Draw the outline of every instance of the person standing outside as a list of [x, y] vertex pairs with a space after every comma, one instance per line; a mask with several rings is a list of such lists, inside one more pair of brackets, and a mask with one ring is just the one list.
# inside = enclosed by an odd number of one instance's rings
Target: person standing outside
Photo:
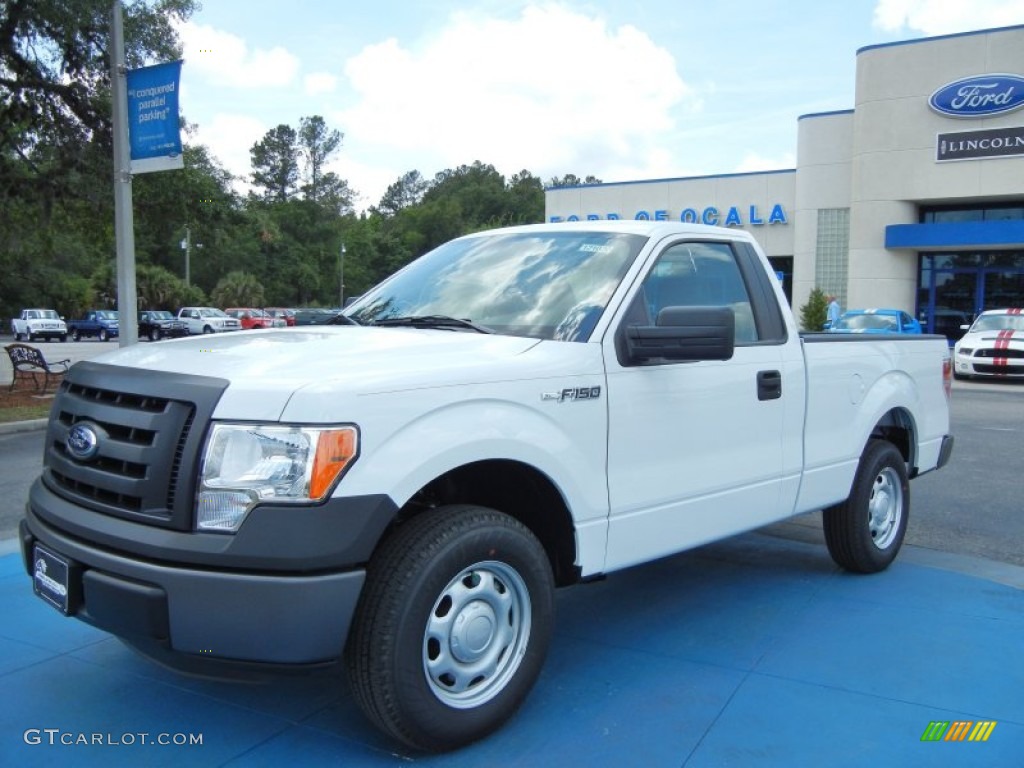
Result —
[[827, 317], [829, 328], [833, 328], [837, 325], [841, 315], [841, 309], [837, 297], [831, 294], [828, 298]]

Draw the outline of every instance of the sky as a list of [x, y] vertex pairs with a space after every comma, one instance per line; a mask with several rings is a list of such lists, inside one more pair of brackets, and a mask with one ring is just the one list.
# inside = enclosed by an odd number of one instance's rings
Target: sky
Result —
[[794, 168], [799, 116], [853, 108], [856, 52], [866, 46], [1024, 23], [1024, 0], [759, 0], [718, 0], [714, 4], [692, 0], [478, 0], [474, 2], [393, 0], [359, 3], [330, 0], [204, 0], [202, 9], [178, 29], [184, 46], [180, 99], [182, 116], [197, 128], [187, 142], [205, 144], [223, 167], [240, 178], [239, 191], [251, 172], [249, 149], [277, 124], [298, 128], [301, 117], [319, 115], [345, 138], [329, 167], [355, 191], [357, 211], [376, 205], [388, 186], [408, 171], [417, 170], [428, 180], [440, 171], [481, 161], [508, 177], [525, 169], [545, 183], [568, 174], [614, 182]]

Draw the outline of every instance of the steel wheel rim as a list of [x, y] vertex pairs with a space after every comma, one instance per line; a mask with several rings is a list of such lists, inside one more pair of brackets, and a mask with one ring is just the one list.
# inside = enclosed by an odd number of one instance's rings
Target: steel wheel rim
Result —
[[422, 646], [423, 667], [430, 689], [441, 702], [454, 708], [467, 709], [483, 705], [501, 693], [515, 675], [527, 648], [531, 629], [531, 603], [526, 583], [515, 569], [502, 562], [484, 561], [465, 568], [442, 590], [427, 619]]
[[898, 533], [903, 514], [903, 492], [901, 480], [897, 472], [892, 467], [886, 467], [875, 478], [868, 503], [869, 529], [873, 544], [882, 551], [892, 544]]

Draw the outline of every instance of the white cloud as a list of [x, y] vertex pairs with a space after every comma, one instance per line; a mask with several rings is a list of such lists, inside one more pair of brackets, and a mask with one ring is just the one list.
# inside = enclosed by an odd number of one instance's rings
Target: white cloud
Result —
[[304, 90], [307, 95], [316, 95], [335, 92], [337, 85], [338, 78], [331, 74], [322, 72], [317, 72], [305, 76], [303, 80], [304, 86]]
[[929, 36], [1015, 25], [1024, 23], [1024, 0], [972, 0], [968, 2], [961, 0], [878, 0], [874, 12], [874, 26], [885, 31], [894, 32], [904, 29], [916, 30]]
[[250, 50], [243, 38], [200, 24], [186, 22], [176, 27], [183, 44], [184, 56], [189, 70], [214, 85], [251, 89], [288, 86], [296, 77], [300, 66], [299, 59], [281, 47]]
[[689, 106], [693, 91], [680, 79], [673, 56], [632, 25], [609, 28], [601, 18], [585, 16], [556, 5], [526, 7], [516, 19], [496, 19], [468, 13], [455, 14], [435, 36], [409, 48], [392, 38], [365, 48], [346, 63], [345, 72], [359, 100], [333, 117], [346, 133], [346, 145], [377, 146], [416, 159], [408, 167], [395, 169], [388, 183], [413, 167], [429, 177], [431, 165], [438, 170], [481, 159], [507, 175], [525, 168], [543, 178], [571, 172], [585, 175], [609, 167], [644, 167], [665, 156], [660, 143], [667, 143], [679, 108]]
[[248, 189], [248, 178], [251, 167], [250, 148], [264, 137], [268, 129], [264, 123], [253, 117], [220, 113], [214, 116], [210, 121], [197, 126], [196, 140], [209, 148], [212, 153], [227, 170], [240, 178], [240, 183], [235, 187], [241, 191]]

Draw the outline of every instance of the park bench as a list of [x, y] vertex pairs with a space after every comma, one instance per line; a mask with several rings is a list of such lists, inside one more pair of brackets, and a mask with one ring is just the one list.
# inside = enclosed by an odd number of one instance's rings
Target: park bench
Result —
[[[19, 378], [27, 378], [31, 377], [37, 389], [45, 392], [49, 386], [51, 376], [57, 379], [66, 373], [70, 365], [70, 359], [48, 362], [38, 348], [23, 343], [14, 343], [5, 346], [13, 368], [13, 374], [9, 391], [14, 389]], [[40, 386], [40, 375], [42, 379], [42, 386]]]

